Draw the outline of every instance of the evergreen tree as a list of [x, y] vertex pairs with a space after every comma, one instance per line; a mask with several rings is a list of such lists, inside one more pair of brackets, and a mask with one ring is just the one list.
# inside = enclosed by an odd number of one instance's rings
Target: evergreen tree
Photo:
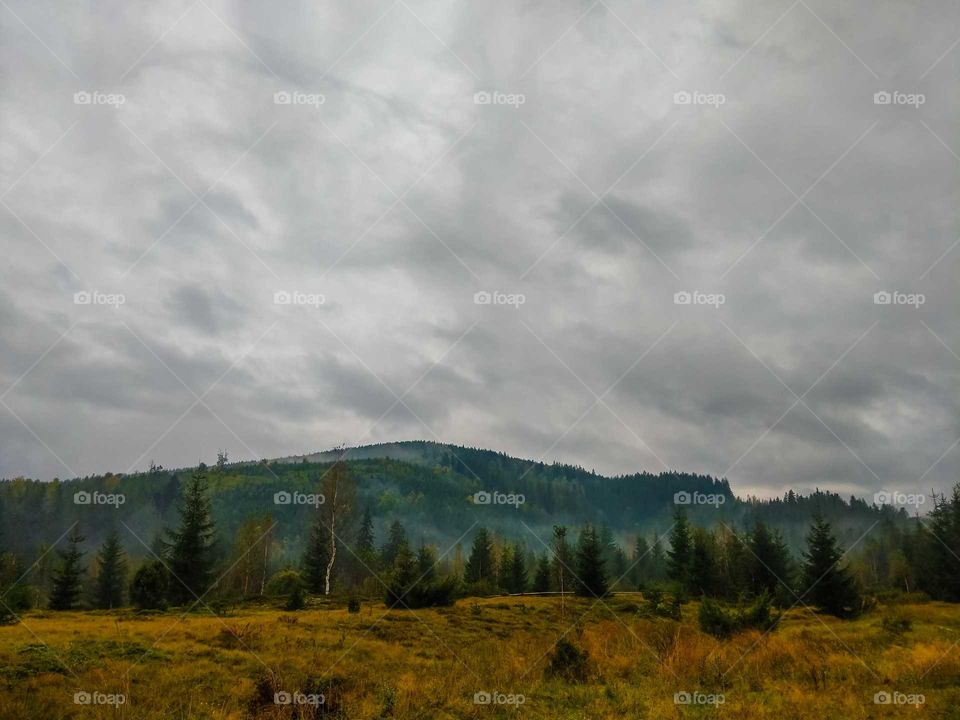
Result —
[[552, 546], [553, 556], [552, 563], [553, 587], [562, 594], [572, 592], [574, 588], [573, 568], [574, 560], [572, 551], [566, 539], [567, 528], [563, 526], [554, 526]]
[[368, 505], [364, 510], [355, 542], [358, 553], [371, 552], [374, 550], [374, 533], [372, 516]]
[[60, 561], [59, 565], [54, 572], [53, 585], [49, 602], [50, 608], [54, 610], [70, 610], [75, 608], [81, 595], [82, 589], [82, 577], [86, 569], [80, 562], [85, 552], [79, 549], [79, 545], [85, 539], [80, 533], [78, 524], [74, 526], [67, 539], [67, 549], [57, 551]]
[[498, 568], [497, 577], [497, 584], [499, 588], [509, 593], [515, 592], [511, 589], [511, 571], [514, 555], [514, 549], [511, 545], [507, 544], [503, 548], [499, 554], [497, 568]]
[[394, 520], [389, 529], [387, 542], [384, 545], [381, 552], [383, 566], [389, 568], [393, 566], [398, 552], [402, 544], [407, 542], [405, 529], [399, 520]]
[[539, 556], [537, 562], [532, 591], [538, 593], [542, 593], [549, 592], [551, 588], [551, 569], [548, 555], [544, 554]]
[[690, 526], [684, 509], [678, 505], [673, 516], [674, 524], [670, 533], [670, 548], [667, 553], [667, 569], [669, 578], [680, 585], [681, 590], [689, 592], [692, 557], [692, 542]]
[[510, 591], [514, 593], [526, 593], [528, 584], [528, 575], [526, 567], [524, 549], [519, 543], [514, 546], [513, 558], [511, 563], [510, 580]]
[[329, 560], [329, 545], [327, 531], [323, 523], [322, 518], [318, 517], [310, 533], [304, 555], [303, 562], [303, 574], [308, 591], [314, 594], [323, 594], [325, 590], [326, 578], [326, 570]]
[[643, 589], [650, 581], [650, 565], [651, 561], [650, 552], [650, 547], [646, 540], [642, 535], [638, 534], [635, 540], [630, 575], [631, 580], [634, 586]]
[[169, 533], [170, 572], [173, 576], [168, 589], [171, 604], [178, 605], [190, 603], [203, 596], [209, 591], [212, 578], [215, 528], [211, 516], [211, 509], [207, 489], [206, 476], [201, 468], [193, 474], [185, 489], [180, 507], [180, 524], [177, 530]]
[[589, 523], [581, 532], [578, 542], [576, 558], [578, 580], [576, 589], [578, 595], [601, 598], [608, 593], [608, 586], [603, 555], [603, 549], [596, 531]]
[[421, 542], [417, 555], [417, 575], [421, 580], [421, 582], [428, 583], [434, 580], [436, 573], [436, 568], [437, 558], [435, 550], [430, 546], [426, 545]]
[[117, 533], [114, 529], [107, 537], [100, 549], [97, 556], [98, 573], [95, 585], [94, 606], [101, 609], [114, 609], [122, 606], [127, 578], [127, 568], [125, 552], [119, 540]]
[[830, 524], [817, 513], [807, 537], [807, 549], [804, 554], [803, 585], [805, 590], [800, 599], [809, 603], [824, 612], [840, 617], [849, 617], [855, 615], [860, 609], [859, 592], [854, 581], [845, 567], [840, 567], [839, 563], [843, 554], [838, 547], [836, 539], [832, 535]]
[[494, 583], [496, 576], [496, 568], [492, 541], [486, 528], [480, 527], [474, 537], [472, 548], [465, 570], [465, 580], [469, 583], [485, 582]]
[[711, 533], [703, 528], [698, 527], [692, 533], [693, 541], [690, 564], [689, 589], [699, 595], [713, 596], [717, 594], [719, 582], [717, 563], [717, 551], [715, 539]]
[[164, 609], [169, 579], [167, 570], [161, 561], [154, 561], [144, 565], [137, 570], [131, 582], [129, 592], [131, 601], [138, 610], [150, 609]]

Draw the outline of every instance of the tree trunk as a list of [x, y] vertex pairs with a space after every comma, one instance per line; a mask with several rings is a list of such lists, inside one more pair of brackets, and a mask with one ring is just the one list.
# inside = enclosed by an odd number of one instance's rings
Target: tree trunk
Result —
[[330, 555], [325, 574], [325, 595], [330, 595], [330, 580], [336, 557], [336, 541], [335, 528], [337, 504], [337, 493], [339, 486], [339, 475], [335, 479], [333, 502], [331, 506], [330, 517]]

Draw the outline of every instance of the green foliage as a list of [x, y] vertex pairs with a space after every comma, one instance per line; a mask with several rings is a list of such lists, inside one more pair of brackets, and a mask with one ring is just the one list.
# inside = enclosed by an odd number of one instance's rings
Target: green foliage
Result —
[[300, 584], [295, 584], [290, 593], [287, 601], [284, 607], [285, 610], [292, 611], [302, 610], [305, 606], [305, 598], [303, 589]]
[[600, 598], [604, 597], [609, 591], [600, 542], [596, 531], [591, 525], [587, 525], [582, 530], [579, 537], [576, 556], [577, 576], [576, 593], [582, 596]]
[[689, 590], [691, 581], [691, 573], [693, 546], [690, 527], [685, 510], [678, 506], [674, 511], [672, 528], [670, 534], [670, 548], [667, 553], [667, 565], [669, 578], [682, 586], [683, 590]]
[[348, 600], [348, 606], [347, 604], [348, 613], [353, 614], [359, 613], [361, 609], [361, 604], [359, 599], [355, 597], [351, 596]]
[[832, 533], [830, 524], [819, 515], [814, 518], [814, 523], [809, 532], [807, 542], [808, 546], [804, 556], [803, 585], [805, 589], [800, 598], [822, 611], [840, 617], [852, 617], [859, 613], [862, 607], [861, 597], [855, 581], [850, 575], [847, 569], [839, 564], [843, 554], [837, 546], [837, 542]]
[[116, 531], [112, 531], [99, 550], [97, 557], [98, 572], [95, 584], [94, 597], [94, 606], [100, 609], [113, 609], [123, 606], [125, 589], [127, 582], [127, 567], [125, 553], [121, 545]]
[[129, 591], [130, 599], [136, 609], [142, 610], [165, 609], [169, 579], [169, 574], [162, 561], [154, 561], [146, 564], [137, 570], [131, 582]]
[[82, 590], [82, 577], [86, 570], [81, 564], [82, 557], [85, 553], [79, 549], [80, 543], [84, 541], [84, 537], [80, 534], [79, 525], [75, 525], [67, 539], [67, 549], [57, 551], [60, 559], [59, 567], [55, 571], [49, 605], [52, 610], [70, 610], [76, 607], [81, 596]]
[[215, 527], [211, 517], [206, 475], [201, 469], [194, 473], [184, 491], [179, 511], [180, 519], [178, 530], [170, 532], [167, 545], [169, 549], [171, 581], [168, 585], [168, 600], [174, 605], [191, 604], [206, 594], [213, 578]]
[[763, 593], [755, 602], [744, 608], [734, 609], [726, 609], [717, 601], [706, 597], [701, 601], [698, 615], [699, 625], [702, 631], [722, 639], [728, 638], [735, 633], [747, 629], [755, 629], [763, 633], [776, 626], [779, 621], [779, 616], [773, 618], [769, 597]]
[[475, 534], [470, 555], [468, 559], [465, 571], [465, 582], [470, 583], [479, 583], [485, 581], [494, 584], [497, 578], [493, 546], [488, 530], [484, 527], [480, 527]]
[[288, 569], [279, 571], [272, 576], [268, 581], [265, 588], [265, 592], [268, 596], [275, 597], [282, 597], [291, 595], [296, 588], [304, 589], [305, 582], [301, 574], [295, 570]]

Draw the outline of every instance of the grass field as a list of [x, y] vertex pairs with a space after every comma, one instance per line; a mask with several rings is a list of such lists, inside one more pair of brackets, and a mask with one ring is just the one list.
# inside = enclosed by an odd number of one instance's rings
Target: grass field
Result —
[[[698, 631], [696, 602], [684, 606], [682, 622], [641, 616], [637, 596], [618, 596], [599, 604], [578, 600], [543, 597], [467, 599], [445, 609], [388, 612], [382, 604], [364, 604], [359, 613], [315, 604], [294, 613], [263, 607], [236, 608], [225, 616], [91, 612], [29, 612], [22, 624], [0, 627], [0, 718], [310, 718], [669, 718], [692, 717], [842, 719], [892, 717], [960, 718], [960, 633], [960, 607], [937, 603], [883, 606], [854, 621], [842, 621], [801, 610], [790, 611], [777, 630], [766, 635], [751, 630], [723, 642]], [[580, 682], [548, 675], [547, 669], [557, 639], [564, 636], [588, 655], [585, 678]], [[884, 691], [901, 703], [876, 704], [873, 696]], [[694, 693], [692, 704], [676, 704], [676, 693]], [[492, 693], [492, 704], [476, 704], [475, 693]], [[277, 705], [275, 694], [287, 692], [294, 702]], [[909, 695], [923, 695], [923, 704], [904, 704]]]

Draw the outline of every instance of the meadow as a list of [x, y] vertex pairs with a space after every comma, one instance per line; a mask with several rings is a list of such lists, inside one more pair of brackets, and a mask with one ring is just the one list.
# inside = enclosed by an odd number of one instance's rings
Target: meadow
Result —
[[[357, 613], [340, 604], [312, 598], [305, 609], [293, 613], [264, 605], [235, 606], [222, 614], [164, 612], [137, 614], [132, 611], [26, 612], [19, 624], [0, 627], [0, 719], [31, 718], [231, 719], [252, 718], [558, 718], [583, 719], [708, 717], [841, 719], [897, 717], [960, 718], [960, 606], [936, 602], [880, 605], [855, 620], [840, 620], [799, 608], [788, 611], [773, 632], [746, 631], [722, 641], [698, 630], [696, 601], [683, 606], [681, 620], [646, 616], [640, 595], [614, 595], [604, 601], [536, 596], [463, 599], [447, 609], [389, 610], [380, 602], [364, 602]], [[559, 655], [555, 646], [561, 637], [571, 644]]]

